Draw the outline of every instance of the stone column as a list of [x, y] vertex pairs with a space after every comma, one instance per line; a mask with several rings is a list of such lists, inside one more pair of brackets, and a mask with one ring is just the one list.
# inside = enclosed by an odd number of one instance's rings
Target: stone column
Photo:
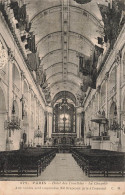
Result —
[[12, 72], [13, 64], [12, 64], [14, 60], [13, 55], [12, 57], [12, 53], [13, 52], [9, 51], [9, 55], [8, 66], [8, 117], [10, 118], [11, 117], [12, 105], [12, 99], [13, 95], [12, 92], [13, 85]]
[[117, 67], [117, 81], [116, 92], [117, 96], [116, 94], [117, 104], [117, 110], [118, 122], [120, 125], [121, 121], [121, 87], [120, 89], [121, 85], [121, 72], [120, 63]]
[[41, 143], [43, 146], [44, 142], [44, 135], [45, 121], [44, 111], [41, 104], [39, 108], [40, 109], [39, 114], [39, 123], [40, 129], [42, 132], [42, 139]]
[[[20, 100], [21, 105], [21, 109], [19, 110], [21, 110], [20, 114], [21, 122], [21, 129], [23, 130], [23, 120], [22, 113], [23, 115], [22, 110], [22, 109], [24, 98], [23, 100], [24, 90], [24, 80], [25, 78], [23, 70], [21, 73], [21, 96], [22, 96]], [[23, 135], [23, 131], [21, 132]], [[21, 138], [22, 140], [22, 137]]]
[[100, 84], [97, 88], [98, 98], [98, 112], [100, 109], [100, 93], [101, 87]]
[[36, 107], [37, 105], [36, 104], [37, 98], [35, 94], [34, 95], [34, 127], [36, 131], [38, 127], [38, 124], [36, 124]]
[[[21, 130], [22, 128], [21, 133], [21, 140], [20, 140], [22, 144], [23, 140], [23, 137], [24, 129], [27, 130], [25, 128], [24, 119], [25, 115], [24, 117], [22, 111], [23, 111], [23, 107], [25, 107], [24, 92], [24, 83], [25, 75], [23, 71], [21, 73], [21, 97], [20, 101], [21, 105], [21, 109], [19, 110], [21, 110], [20, 114], [21, 122]], [[27, 134], [27, 140], [26, 144], [28, 141], [28, 136], [29, 138], [28, 133], [26, 130], [25, 133]]]
[[49, 121], [49, 130], [48, 137], [51, 138], [52, 134], [52, 113], [48, 113]]
[[[9, 49], [8, 67], [8, 113], [7, 120], [10, 120], [11, 119], [12, 107], [13, 91], [12, 93], [13, 85], [12, 71], [14, 59], [11, 49], [10, 51]], [[6, 143], [6, 150], [11, 150], [12, 148], [12, 144], [8, 143], [7, 145]], [[9, 130], [7, 130], [7, 134], [6, 136], [7, 140], [11, 140], [11, 138], [9, 136]]]
[[[117, 69], [117, 73], [116, 77], [117, 75], [117, 81], [116, 92], [117, 96], [116, 94], [117, 104], [117, 115], [118, 123], [120, 126], [121, 127], [121, 57], [121, 52], [119, 51], [116, 56], [116, 60], [115, 58]], [[121, 148], [121, 128], [120, 128], [118, 131], [119, 131], [119, 145], [118, 149], [120, 152]]]
[[47, 138], [49, 134], [49, 113], [47, 111]]
[[76, 128], [77, 138], [81, 138], [81, 114], [83, 110], [83, 109], [84, 108], [80, 107], [76, 109]]
[[47, 134], [48, 138], [51, 138], [52, 132], [52, 107], [47, 107]]
[[29, 124], [29, 128], [28, 135], [29, 133], [28, 139], [29, 137], [28, 141], [29, 143], [33, 142], [34, 134], [34, 132], [32, 132], [32, 128], [31, 123], [32, 125], [31, 120], [32, 120], [31, 117], [31, 92], [32, 94], [31, 90], [31, 86], [29, 86], [28, 99], [28, 103], [29, 103], [28, 107], [30, 107], [28, 109], [29, 113], [28, 111]]
[[108, 71], [105, 75], [106, 89], [106, 98], [105, 105], [105, 109], [106, 113], [105, 111], [106, 117], [107, 119], [108, 117], [108, 83], [109, 73]]

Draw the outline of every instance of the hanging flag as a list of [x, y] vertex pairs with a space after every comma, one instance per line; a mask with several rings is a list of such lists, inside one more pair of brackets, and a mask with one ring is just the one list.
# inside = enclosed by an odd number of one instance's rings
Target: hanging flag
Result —
[[20, 9], [19, 7], [18, 14], [18, 18], [19, 20], [17, 21], [26, 21], [26, 4], [24, 4]]
[[125, 10], [122, 10], [121, 18], [120, 19], [120, 23], [118, 24], [123, 25], [125, 24]]
[[96, 89], [96, 85], [97, 75], [97, 69], [95, 68], [94, 67], [92, 73], [91, 77], [92, 81], [90, 85], [91, 88]]
[[50, 95], [50, 91], [46, 94], [45, 95], [47, 99], [48, 99], [48, 98]]
[[46, 103], [51, 103], [51, 97], [49, 95], [49, 97], [46, 101], [48, 102]]
[[30, 32], [28, 39], [27, 37], [27, 42], [29, 50], [33, 53], [36, 53], [35, 38], [35, 35], [33, 35], [33, 32]]
[[86, 92], [88, 87], [88, 85], [84, 83], [83, 84], [80, 88], [83, 92]]
[[100, 47], [99, 48], [96, 44], [95, 47], [95, 53], [97, 56], [98, 57], [103, 53], [104, 49]]
[[29, 64], [30, 71], [31, 70], [34, 71], [32, 70], [36, 71], [37, 69], [36, 56], [36, 54], [34, 53], [29, 53], [31, 54], [27, 54], [27, 57]]
[[24, 42], [26, 39], [26, 35], [22, 35], [21, 37], [21, 41]]
[[10, 4], [10, 8], [13, 9], [15, 19], [19, 21], [19, 14], [18, 16], [19, 11], [19, 7], [18, 2], [11, 2]]
[[104, 42], [107, 43], [108, 42], [108, 38], [106, 34], [104, 37]]
[[92, 1], [93, 0], [73, 0], [75, 1], [79, 4], [86, 4]]
[[41, 89], [46, 89], [47, 86], [48, 88], [48, 86], [47, 82], [42, 83], [40, 86], [43, 88]]
[[49, 93], [51, 92], [47, 91], [43, 93], [46, 95], [44, 96], [49, 96], [51, 94]]
[[81, 56], [79, 56], [79, 72], [82, 72], [83, 68], [83, 66], [84, 58]]
[[90, 58], [85, 61], [85, 67], [83, 69], [83, 75], [88, 76], [86, 75], [90, 75], [91, 70], [92, 66], [92, 57], [90, 55]]
[[104, 41], [103, 43], [103, 38], [99, 37], [97, 37], [98, 41], [98, 44], [103, 45]]
[[47, 93], [48, 90], [49, 92], [50, 88], [48, 87], [42, 90], [44, 91], [42, 92]]
[[28, 44], [26, 44], [25, 47], [26, 51], [28, 48]]
[[44, 71], [42, 77], [42, 82], [45, 83], [46, 81], [46, 73]]
[[25, 28], [26, 32], [29, 32], [31, 28], [31, 22], [29, 22], [29, 16], [27, 14], [26, 19], [26, 30]]

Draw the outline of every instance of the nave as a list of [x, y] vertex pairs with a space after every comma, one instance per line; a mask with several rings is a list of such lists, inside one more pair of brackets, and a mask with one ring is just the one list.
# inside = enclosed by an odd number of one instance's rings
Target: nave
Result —
[[[0, 0], [0, 180], [84, 180], [93, 180], [95, 177], [89, 177], [93, 171], [97, 174], [101, 174], [101, 180], [123, 181], [125, 174], [125, 85], [125, 0]], [[114, 176], [111, 176], [111, 172], [114, 172]], [[96, 175], [96, 179], [100, 179]]]

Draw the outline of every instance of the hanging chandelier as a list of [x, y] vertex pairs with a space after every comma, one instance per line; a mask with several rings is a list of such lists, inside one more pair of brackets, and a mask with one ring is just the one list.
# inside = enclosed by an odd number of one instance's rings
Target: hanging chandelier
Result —
[[34, 133], [34, 138], [42, 138], [42, 132], [41, 132], [38, 124], [38, 128]]
[[5, 129], [14, 130], [12, 131], [16, 130], [19, 130], [20, 128], [20, 118], [19, 120], [18, 116], [15, 115], [15, 107], [13, 102], [12, 113], [11, 120], [6, 120], [5, 123]]

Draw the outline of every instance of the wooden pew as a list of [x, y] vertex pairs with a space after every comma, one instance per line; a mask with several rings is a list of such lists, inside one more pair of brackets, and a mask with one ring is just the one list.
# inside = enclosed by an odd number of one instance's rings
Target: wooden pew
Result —
[[86, 150], [80, 150], [74, 149], [72, 152], [72, 154], [75, 159], [79, 165], [88, 176], [105, 176], [122, 176], [123, 178], [125, 171], [125, 153], [121, 152], [110, 151], [106, 150], [98, 150], [94, 149]]
[[0, 152], [0, 176], [6, 176], [11, 175], [15, 176], [16, 175], [20, 176], [29, 175], [34, 175], [39, 176], [41, 173], [52, 160], [55, 156], [56, 155], [56, 151], [55, 149], [47, 148], [43, 148], [39, 149], [35, 148], [36, 149], [29, 149], [14, 151], [10, 151]]

